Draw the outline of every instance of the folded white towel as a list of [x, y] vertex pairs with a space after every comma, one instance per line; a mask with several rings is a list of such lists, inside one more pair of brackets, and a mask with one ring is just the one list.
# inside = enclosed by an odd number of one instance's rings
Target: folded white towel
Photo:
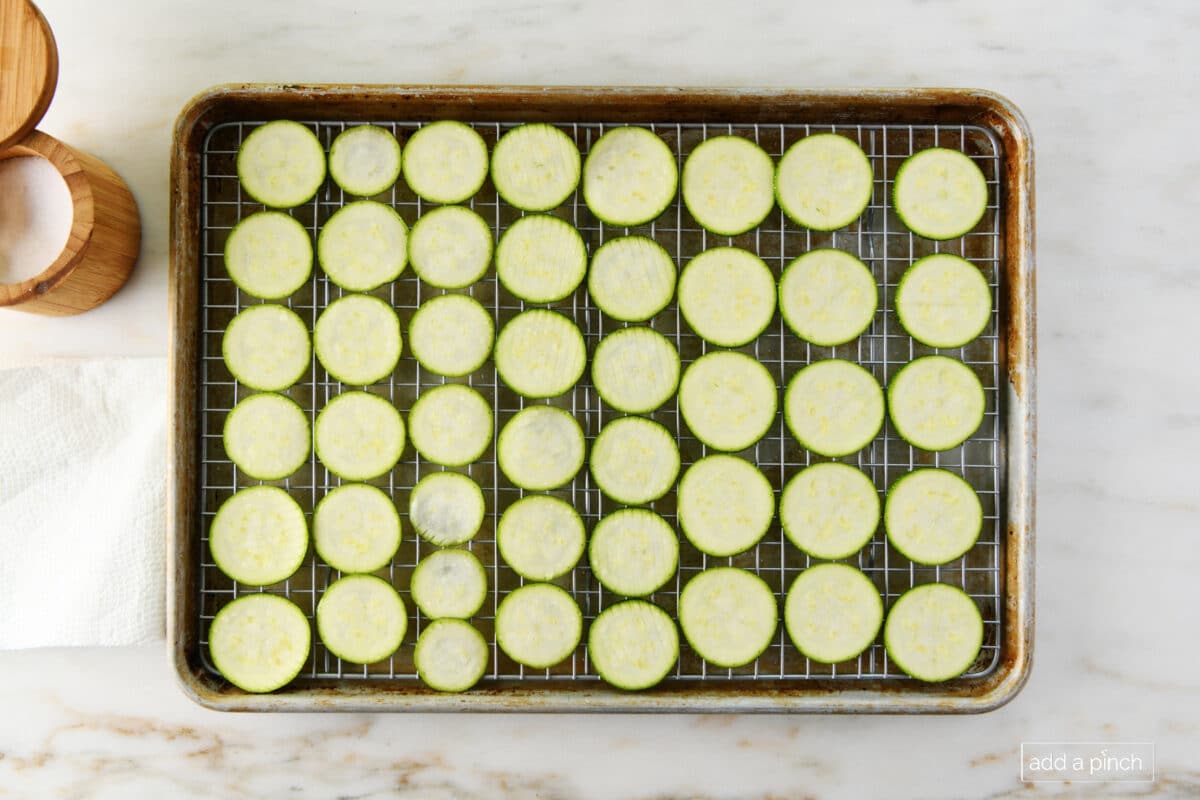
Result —
[[163, 636], [164, 602], [167, 377], [165, 358], [50, 361], [40, 365], [0, 369], [0, 649], [79, 645], [124, 645], [150, 641]]

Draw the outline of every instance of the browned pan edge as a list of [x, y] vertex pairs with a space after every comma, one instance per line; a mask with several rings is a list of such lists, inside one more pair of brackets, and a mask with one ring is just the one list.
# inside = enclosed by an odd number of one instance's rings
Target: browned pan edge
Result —
[[[1026, 682], [1031, 667], [1034, 609], [1033, 581], [1036, 352], [1034, 294], [1033, 147], [1027, 123], [1011, 101], [990, 92], [958, 89], [833, 90], [577, 87], [306, 85], [251, 84], [217, 86], [189, 101], [176, 122], [171, 163], [171, 441], [169, 457], [168, 638], [171, 658], [184, 692], [202, 706], [227, 711], [518, 711], [968, 713], [992, 710], [1011, 700]], [[1000, 663], [987, 676], [935, 686], [907, 680], [867, 680], [851, 684], [820, 679], [725, 683], [678, 682], [644, 693], [620, 693], [595, 680], [552, 686], [511, 683], [458, 695], [439, 694], [419, 686], [381, 686], [327, 682], [267, 695], [247, 695], [211, 677], [199, 662], [197, 620], [197, 409], [200, 241], [200, 156], [206, 132], [224, 121], [269, 118], [548, 121], [983, 125], [1002, 142], [1003, 270], [1001, 309], [1004, 343], [1006, 452], [1005, 559]]]

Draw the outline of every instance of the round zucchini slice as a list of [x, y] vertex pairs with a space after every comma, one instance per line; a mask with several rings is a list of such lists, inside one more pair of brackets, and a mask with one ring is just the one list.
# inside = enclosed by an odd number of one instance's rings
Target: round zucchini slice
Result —
[[895, 301], [896, 312], [902, 326], [914, 339], [930, 347], [953, 348], [965, 346], [985, 330], [991, 317], [992, 307], [990, 286], [981, 271], [964, 258], [950, 254], [933, 254], [918, 260], [905, 272], [896, 288]]
[[570, 656], [580, 642], [582, 630], [582, 613], [572, 596], [561, 587], [545, 583], [532, 583], [519, 588], [508, 594], [500, 604], [496, 614], [495, 629], [497, 645], [513, 660], [528, 667], [542, 669], [556, 665]]
[[798, 548], [813, 557], [828, 560], [847, 558], [861, 550], [876, 532], [880, 518], [880, 503], [878, 494], [870, 478], [855, 467], [837, 462], [813, 464], [793, 476], [784, 487], [779, 503], [780, 518], [785, 535]]
[[485, 674], [489, 660], [488, 645], [481, 633], [466, 621], [455, 619], [439, 619], [426, 626], [418, 638], [414, 654], [414, 664], [422, 681], [436, 691], [456, 693], [465, 691], [473, 687]]
[[412, 573], [410, 591], [414, 602], [425, 616], [432, 619], [449, 618], [467, 619], [477, 613], [482, 607], [487, 595], [487, 580], [484, 568], [477, 557], [469, 551], [461, 549], [447, 549], [437, 551], [421, 559]]
[[707, 661], [717, 666], [730, 668], [746, 665], [760, 656], [770, 644], [778, 627], [778, 610], [775, 597], [764, 580], [751, 572], [731, 567], [721, 567], [704, 570], [687, 582], [679, 596], [679, 620], [685, 637], [694, 650]]
[[386, 129], [371, 125], [360, 125], [346, 129], [335, 138], [329, 151], [329, 172], [335, 183], [346, 193], [363, 197], [377, 195], [390, 189], [400, 176], [402, 155], [399, 141]]
[[344, 384], [364, 386], [385, 380], [396, 367], [403, 349], [402, 335], [398, 316], [389, 303], [377, 297], [357, 294], [341, 297], [328, 305], [317, 319], [314, 329], [314, 344], [317, 358], [330, 376]]
[[902, 554], [913, 562], [928, 565], [944, 564], [961, 557], [973, 547], [982, 531], [983, 509], [977, 493], [963, 478], [947, 470], [929, 468], [916, 470], [905, 475], [892, 484], [885, 503], [884, 521], [889, 542]]
[[927, 451], [944, 451], [959, 446], [978, 430], [983, 421], [986, 403], [983, 385], [975, 373], [960, 361], [944, 356], [932, 355], [919, 358], [907, 364], [896, 373], [888, 387], [888, 403], [892, 422], [901, 437], [914, 446]]
[[407, 141], [403, 166], [403, 176], [409, 187], [424, 200], [446, 205], [464, 202], [473, 196], [482, 186], [487, 176], [489, 160], [487, 146], [483, 139], [474, 129], [459, 121], [445, 120], [425, 125], [416, 131]]
[[311, 436], [308, 418], [295, 401], [278, 394], [265, 393], [252, 395], [239, 402], [228, 414], [223, 429], [223, 441], [226, 454], [238, 468], [251, 477], [260, 480], [280, 480], [289, 476], [302, 466], [309, 457]]
[[613, 129], [602, 135], [591, 148], [583, 168], [583, 194], [587, 206], [596, 217], [609, 225], [631, 227], [650, 222], [660, 216], [675, 198], [678, 181], [678, 171], [676, 159], [669, 146], [653, 132], [644, 128], [628, 126]]
[[936, 583], [917, 586], [905, 592], [893, 605], [888, 614], [884, 627], [884, 642], [889, 658], [908, 675], [926, 682], [941, 682], [957, 677], [967, 671], [978, 657], [983, 641], [983, 619], [976, 602], [960, 589], [945, 584]]
[[244, 292], [255, 297], [269, 300], [282, 299], [291, 295], [307, 282], [312, 273], [313, 261], [313, 245], [309, 233], [299, 221], [281, 212], [266, 211], [252, 214], [237, 223], [229, 233], [224, 250], [224, 262], [226, 270], [232, 281]]
[[560, 205], [572, 195], [579, 183], [581, 171], [581, 157], [575, 142], [562, 130], [546, 123], [530, 123], [513, 128], [500, 137], [493, 150], [491, 162], [491, 177], [498, 194], [509, 204], [526, 211], [547, 211]]
[[764, 220], [774, 206], [774, 182], [775, 168], [770, 156], [755, 143], [742, 137], [727, 135], [708, 139], [695, 148], [685, 161], [682, 172], [682, 198], [691, 215], [700, 226], [718, 235], [735, 236], [753, 229]]
[[213, 620], [209, 632], [209, 649], [213, 664], [230, 683], [249, 693], [266, 693], [281, 688], [297, 676], [308, 659], [311, 647], [311, 632], [308, 620], [296, 604], [282, 596], [260, 593], [241, 596], [221, 608]]
[[849, 565], [825, 563], [813, 566], [803, 571], [792, 584], [787, 594], [784, 609], [785, 624], [789, 637], [798, 650], [810, 659], [821, 663], [834, 664], [855, 659], [870, 646], [878, 634], [883, 622], [884, 608], [879, 590], [863, 572]]
[[526, 579], [534, 581], [551, 581], [571, 571], [582, 557], [585, 548], [586, 534], [583, 522], [578, 512], [563, 500], [546, 495], [531, 495], [522, 498], [505, 510], [499, 521], [496, 532], [496, 543], [501, 557], [513, 570]]
[[758, 543], [766, 532], [774, 515], [775, 498], [770, 482], [755, 466], [738, 457], [726, 455], [713, 455], [701, 459], [688, 468], [679, 484], [677, 501], [679, 523], [686, 536], [698, 550], [709, 555], [723, 557], [746, 551]]
[[623, 417], [606, 424], [593, 443], [590, 461], [591, 473], [598, 487], [610, 498], [628, 505], [640, 505], [660, 498], [672, 488], [680, 468], [680, 454], [674, 437], [663, 425], [641, 417]]
[[616, 511], [604, 517], [594, 528], [588, 550], [590, 569], [600, 583], [614, 593], [630, 597], [641, 597], [649, 595], [661, 588], [676, 574], [679, 555], [679, 541], [674, 529], [660, 515], [645, 509], [628, 508]]
[[884, 417], [884, 397], [882, 388], [870, 372], [858, 365], [841, 359], [827, 359], [812, 363], [800, 370], [789, 382], [784, 399], [785, 419], [789, 429], [801, 446], [820, 455], [836, 458], [856, 453], [868, 444], [880, 432]]
[[620, 321], [637, 322], [648, 320], [664, 309], [674, 295], [677, 275], [673, 259], [662, 246], [649, 238], [638, 236], [627, 236], [607, 241], [594, 252], [588, 276], [588, 292], [593, 302], [607, 315]]
[[815, 231], [831, 231], [846, 227], [859, 218], [870, 202], [874, 179], [872, 165], [859, 145], [847, 137], [828, 133], [807, 136], [789, 147], [776, 167], [775, 190], [778, 204], [787, 216], [798, 224]]
[[460, 206], [443, 206], [427, 212], [420, 217], [413, 226], [409, 238], [409, 258], [418, 277], [432, 286], [447, 289], [465, 288], [483, 277], [492, 258], [493, 242], [491, 230], [487, 222], [472, 209]]
[[478, 391], [468, 386], [459, 384], [444, 384], [421, 394], [413, 405], [409, 415], [409, 431], [415, 449], [427, 460], [446, 466], [462, 466], [478, 460], [492, 441], [493, 421], [491, 407]]
[[322, 269], [331, 281], [345, 290], [355, 292], [368, 292], [394, 280], [403, 272], [407, 263], [407, 227], [397, 212], [389, 206], [370, 200], [360, 200], [343, 206], [329, 218], [321, 229], [317, 241], [317, 256]]
[[705, 251], [691, 260], [682, 271], [679, 282], [679, 308], [689, 326], [706, 341], [722, 347], [739, 347], [757, 338], [772, 320], [776, 305], [776, 282], [770, 270], [761, 258], [743, 249], [731, 247], [719, 247]]
[[449, 294], [436, 297], [422, 304], [412, 318], [409, 328], [409, 342], [414, 356], [423, 367], [435, 373], [450, 377], [459, 377], [474, 372], [484, 364], [491, 353], [495, 335], [495, 328], [491, 314], [475, 299], [466, 295]]
[[543, 214], [534, 214], [517, 219], [501, 236], [496, 249], [496, 272], [500, 281], [512, 294], [529, 303], [542, 304], [556, 302], [573, 293], [581, 283], [586, 273], [588, 258], [583, 238], [574, 226], [559, 218]]
[[236, 380], [251, 388], [263, 391], [281, 391], [296, 383], [309, 366], [311, 353], [307, 326], [296, 313], [280, 305], [264, 304], [249, 307], [237, 314], [228, 324], [222, 338], [222, 356], [227, 367]]
[[237, 153], [237, 174], [243, 188], [250, 197], [266, 206], [274, 208], [292, 208], [312, 199], [324, 181], [326, 172], [325, 151], [319, 139], [308, 127], [289, 120], [278, 120], [256, 127], [243, 141]]
[[917, 235], [934, 240], [948, 240], [964, 235], [973, 229], [984, 216], [988, 200], [986, 177], [976, 163], [963, 153], [945, 148], [930, 148], [916, 153], [906, 159], [897, 172], [893, 186], [893, 201], [896, 212], [902, 223]]
[[550, 310], [536, 309], [520, 313], [503, 327], [497, 339], [494, 354], [495, 365], [501, 379], [516, 392], [528, 398], [545, 398], [558, 396], [568, 391], [578, 382], [586, 367], [587, 351], [583, 336], [576, 324], [564, 315]]
[[627, 600], [607, 608], [594, 620], [589, 629], [588, 648], [589, 659], [602, 679], [620, 689], [635, 691], [653, 687], [667, 676], [678, 661], [679, 641], [676, 625], [667, 613], [654, 604], [639, 600]]
[[434, 545], [443, 546], [462, 544], [475, 536], [483, 525], [486, 510], [483, 492], [477, 483], [467, 475], [451, 472], [434, 472], [422, 478], [410, 492], [409, 517], [414, 528], [421, 536]]
[[877, 309], [879, 291], [870, 269], [856, 257], [843, 251], [832, 249], [817, 249], [809, 252], [792, 261], [784, 271], [779, 284], [779, 305], [786, 324], [797, 336], [818, 346], [829, 347], [851, 342], [869, 327]]
[[408, 618], [403, 599], [389, 583], [374, 575], [351, 575], [337, 580], [326, 589], [317, 605], [315, 617], [319, 637], [330, 652], [344, 661], [360, 664], [371, 664], [389, 658], [400, 646], [407, 630]]
[[680, 410], [690, 430], [708, 446], [721, 451], [739, 451], [752, 446], [765, 435], [775, 420], [777, 408], [777, 390], [773, 377], [763, 365], [749, 356], [737, 352], [720, 351], [706, 354], [691, 364], [685, 371], [680, 384], [679, 401]]
[[325, 495], [316, 505], [313, 515], [313, 539], [316, 552], [323, 561], [341, 572], [349, 574], [373, 572], [390, 564], [401, 542], [402, 532], [400, 516], [391, 498], [379, 488], [364, 484], [345, 484]]
[[597, 392], [605, 402], [617, 410], [633, 414], [649, 413], [661, 407], [676, 391], [680, 374], [680, 357], [674, 345], [663, 335], [647, 327], [629, 327], [617, 331], [603, 338], [594, 351], [592, 363], [592, 380]]
[[274, 584], [285, 580], [295, 573], [303, 561], [308, 548], [308, 527], [299, 504], [282, 489], [272, 486], [252, 486], [236, 492], [222, 503], [213, 520], [209, 532], [209, 548], [214, 562], [225, 575], [240, 583], [258, 586]]
[[534, 491], [555, 489], [571, 481], [583, 466], [585, 451], [585, 438], [578, 421], [565, 410], [550, 406], [536, 405], [524, 409], [512, 417], [500, 432], [497, 445], [498, 464], [502, 472], [515, 486]]
[[322, 409], [315, 423], [315, 440], [317, 456], [329, 471], [344, 479], [354, 481], [368, 480], [384, 474], [391, 470], [399, 460], [406, 442], [406, 428], [400, 413], [387, 399], [362, 391], [345, 392], [334, 398]]

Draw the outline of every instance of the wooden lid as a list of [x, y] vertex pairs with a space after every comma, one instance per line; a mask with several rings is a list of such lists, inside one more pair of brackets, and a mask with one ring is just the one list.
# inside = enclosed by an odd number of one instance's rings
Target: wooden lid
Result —
[[0, 0], [0, 88], [0, 152], [23, 139], [42, 119], [53, 97], [58, 77], [58, 53], [51, 29], [39, 10], [29, 0]]

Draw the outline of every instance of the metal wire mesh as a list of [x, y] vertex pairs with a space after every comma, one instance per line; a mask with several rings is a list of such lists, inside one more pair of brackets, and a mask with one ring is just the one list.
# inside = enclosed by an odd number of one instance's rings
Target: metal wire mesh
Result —
[[[999, 314], [995, 310], [984, 334], [963, 348], [937, 351], [914, 342], [901, 328], [892, 308], [896, 283], [912, 261], [935, 251], [967, 256], [988, 278], [996, 310], [1000, 303], [1000, 143], [985, 129], [972, 126], [645, 124], [673, 149], [680, 165], [695, 146], [710, 136], [729, 134], [750, 137], [777, 159], [792, 142], [811, 133], [834, 132], [854, 138], [869, 156], [875, 171], [874, 195], [864, 215], [847, 229], [821, 234], [794, 225], [777, 207], [757, 229], [737, 237], [715, 236], [696, 225], [679, 198], [654, 223], [629, 230], [605, 225], [590, 214], [579, 193], [553, 213], [578, 227], [592, 252], [607, 239], [637, 232], [662, 243], [679, 267], [710, 246], [735, 245], [759, 254], [777, 277], [790, 260], [816, 247], [837, 247], [859, 256], [871, 269], [881, 290], [881, 304], [868, 331], [850, 344], [832, 348], [812, 346], [789, 332], [779, 314], [757, 340], [741, 349], [768, 366], [780, 390], [804, 364], [835, 356], [863, 364], [884, 386], [905, 362], [936, 351], [961, 359], [977, 373], [986, 389], [986, 415], [980, 430], [960, 447], [936, 455], [912, 448], [897, 436], [889, 421], [871, 445], [844, 460], [871, 475], [881, 498], [895, 479], [919, 466], [938, 466], [961, 474], [979, 493], [986, 519], [978, 543], [962, 558], [937, 568], [914, 565], [889, 546], [882, 530], [851, 560], [875, 582], [888, 606], [912, 585], [940, 580], [963, 588], [978, 602], [985, 622], [984, 647], [967, 677], [988, 674], [998, 662], [1002, 575], [1003, 443]], [[200, 646], [202, 661], [211, 670], [206, 636], [218, 608], [242, 594], [265, 591], [288, 596], [311, 618], [324, 588], [341, 575], [310, 553], [300, 570], [285, 583], [263, 588], [234, 584], [215, 567], [208, 546], [208, 529], [219, 505], [239, 488], [260, 483], [242, 474], [225, 456], [220, 432], [228, 410], [253, 391], [237, 383], [223, 364], [220, 345], [223, 329], [238, 311], [259, 301], [239, 291], [226, 274], [222, 259], [226, 236], [235, 223], [262, 207], [242, 194], [234, 159], [241, 141], [260, 122], [220, 124], [207, 135], [202, 154], [202, 278], [200, 536]], [[890, 186], [901, 161], [913, 152], [932, 145], [964, 150], [985, 172], [991, 199], [982, 222], [968, 236], [936, 244], [910, 234], [891, 210]], [[483, 530], [468, 545], [488, 570], [491, 596], [473, 622], [491, 642], [492, 655], [485, 680], [554, 681], [595, 678], [583, 643], [572, 657], [552, 669], [530, 670], [508, 659], [494, 642], [494, 612], [504, 594], [524, 582], [498, 558], [493, 529], [501, 513], [526, 492], [512, 486], [496, 467], [494, 441], [481, 460], [463, 469], [484, 488], [488, 513]], [[404, 540], [391, 565], [378, 573], [398, 588], [411, 614], [409, 632], [401, 649], [388, 660], [367, 667], [343, 662], [323, 648], [314, 630], [312, 654], [299, 679], [323, 678], [414, 681], [413, 646], [426, 621], [408, 596], [409, 572], [433, 547], [416, 537], [407, 523], [408, 491], [423, 474], [440, 469], [408, 449], [391, 473], [371, 482], [391, 493], [405, 519]], [[903, 678], [878, 641], [855, 660], [832, 666], [809, 661], [791, 645], [781, 625], [770, 648], [752, 664], [736, 669], [713, 668], [682, 643], [679, 662], [669, 680], [719, 679], [728, 680]], [[674, 616], [679, 589], [700, 570], [720, 563], [747, 568], [762, 576], [779, 598], [811, 560], [786, 540], [776, 519], [761, 542], [748, 552], [724, 559], [699, 554], [681, 534], [680, 564], [675, 580], [649, 598]], [[621, 415], [601, 403], [587, 375], [572, 391], [551, 401], [527, 401], [503, 385], [490, 362], [460, 381], [477, 388], [494, 407], [496, 432], [519, 410], [532, 402], [549, 402], [575, 413], [590, 443], [605, 423]], [[793, 473], [820, 459], [799, 446], [786, 429], [781, 412], [767, 436], [743, 454], [760, 467], [778, 493]], [[387, 398], [406, 413], [420, 392], [447, 380], [422, 369], [407, 352], [389, 380], [366, 389]], [[288, 480], [274, 482], [296, 498], [309, 516], [319, 498], [342, 483], [314, 457]], [[313, 419], [329, 400], [348, 388], [327, 376], [314, 356], [310, 371], [288, 393]], [[554, 306], [573, 316], [592, 350], [604, 335], [624, 326], [598, 312], [583, 288]], [[585, 468], [570, 485], [553, 493], [578, 508], [589, 528], [619, 505], [599, 493]], [[396, 307], [404, 327], [421, 302], [444, 292], [421, 283], [409, 268], [398, 280], [373, 292]], [[619, 598], [599, 586], [584, 562], [558, 582], [574, 595], [588, 621]], [[317, 269], [309, 282], [285, 302], [311, 327], [322, 309], [343, 293]], [[688, 329], [674, 303], [648, 323], [676, 343], [685, 366], [712, 348]], [[504, 289], [491, 272], [467, 291], [494, 313], [498, 328], [527, 306]], [[315, 237], [321, 225], [348, 199], [329, 181], [312, 201], [289, 212]], [[678, 435], [684, 470], [708, 451], [684, 426], [674, 398], [651, 416]], [[522, 213], [499, 200], [489, 180], [470, 202], [498, 235]], [[410, 226], [430, 206], [400, 183], [377, 199], [394, 207]], [[611, 124], [559, 124], [585, 154]], [[326, 146], [351, 122], [306, 122]], [[516, 123], [471, 123], [490, 145]], [[673, 491], [650, 507], [677, 527]], [[404, 142], [421, 124], [376, 120]]]

